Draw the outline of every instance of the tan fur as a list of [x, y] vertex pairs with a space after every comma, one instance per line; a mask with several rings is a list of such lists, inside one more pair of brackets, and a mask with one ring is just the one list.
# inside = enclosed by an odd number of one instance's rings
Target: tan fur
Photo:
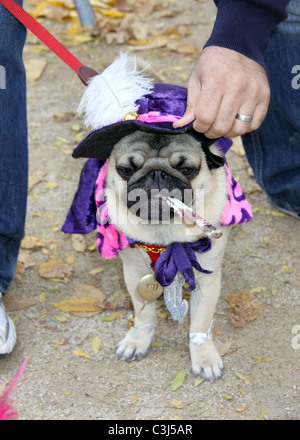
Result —
[[[194, 193], [198, 196], [196, 201], [197, 213], [216, 225], [221, 217], [226, 199], [226, 174], [223, 167], [209, 170], [205, 158], [203, 151], [192, 142], [192, 146], [188, 135], [184, 135], [183, 144], [174, 143], [154, 152], [146, 145], [131, 143], [121, 143], [115, 147], [109, 162], [107, 176], [108, 200], [108, 209], [113, 222], [128, 236], [134, 240], [162, 245], [167, 245], [173, 242], [183, 242], [194, 241], [202, 237], [198, 229], [183, 222], [176, 224], [175, 218], [168, 224], [152, 224], [140, 219], [128, 212], [128, 207], [121, 201], [127, 186], [122, 178], [116, 173], [116, 166], [121, 163], [126, 163], [128, 155], [134, 154], [143, 166], [147, 167], [155, 158], [159, 158], [161, 166], [169, 167], [173, 173], [172, 161], [176, 161], [176, 153], [186, 154], [192, 162], [201, 162], [200, 172], [191, 182]], [[150, 259], [143, 250], [136, 248], [127, 248], [120, 253], [123, 264], [125, 282], [132, 299], [135, 313], [135, 326], [131, 328], [117, 346], [116, 353], [119, 358], [125, 360], [141, 359], [146, 356], [154, 335], [156, 319], [155, 301], [146, 303], [137, 293], [137, 285], [140, 279], [149, 272]], [[212, 271], [212, 274], [205, 274], [195, 271], [197, 287], [191, 294], [190, 305], [190, 333], [207, 333], [211, 325], [216, 305], [220, 294], [221, 278], [221, 265], [230, 228], [222, 228], [223, 236], [218, 239], [212, 239], [212, 249], [204, 254], [197, 254], [197, 259], [202, 267]], [[202, 345], [190, 344], [191, 367], [194, 375], [203, 377], [210, 381], [220, 378], [222, 374], [223, 364], [211, 337]]]

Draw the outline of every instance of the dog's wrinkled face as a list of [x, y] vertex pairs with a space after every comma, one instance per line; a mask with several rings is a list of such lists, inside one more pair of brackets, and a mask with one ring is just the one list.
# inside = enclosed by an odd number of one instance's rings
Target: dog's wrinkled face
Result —
[[191, 206], [195, 189], [204, 187], [204, 182], [209, 177], [210, 169], [220, 167], [223, 163], [223, 159], [211, 153], [208, 149], [204, 152], [198, 140], [189, 134], [173, 135], [162, 135], [138, 131], [126, 137], [115, 146], [109, 162], [113, 161], [115, 172], [113, 176], [113, 185], [116, 190], [118, 185], [121, 189], [121, 200], [128, 208], [132, 214], [144, 220], [159, 221], [171, 219], [174, 214], [162, 201], [157, 194], [161, 194], [176, 198]]

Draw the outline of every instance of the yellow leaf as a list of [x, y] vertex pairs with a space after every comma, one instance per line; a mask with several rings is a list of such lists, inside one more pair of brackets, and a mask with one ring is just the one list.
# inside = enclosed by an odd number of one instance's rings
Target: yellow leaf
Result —
[[50, 258], [45, 262], [40, 265], [39, 270], [38, 272], [40, 277], [44, 278], [55, 279], [60, 279], [58, 280], [64, 279], [64, 280], [69, 278], [71, 274], [71, 269], [65, 264], [64, 263], [63, 259], [55, 257], [54, 258]]
[[85, 35], [81, 34], [83, 35], [75, 35], [72, 39], [72, 44], [73, 46], [77, 46], [81, 44], [90, 42], [94, 40], [94, 37], [90, 35]]
[[109, 315], [104, 316], [100, 318], [101, 321], [108, 322], [113, 321], [120, 318], [120, 317], [125, 315], [127, 313], [125, 312], [115, 312]]
[[125, 13], [120, 11], [114, 10], [105, 10], [103, 14], [108, 17], [113, 18], [123, 18], [125, 14]]
[[86, 353], [82, 351], [77, 350], [73, 350], [73, 355], [80, 357], [83, 357], [87, 359], [92, 360], [91, 356], [90, 356]]
[[69, 264], [73, 264], [75, 260], [75, 258], [74, 254], [69, 254], [65, 255], [67, 256], [67, 261]]
[[131, 401], [129, 403], [130, 405], [134, 404], [138, 401], [138, 397], [134, 396], [135, 397], [132, 397]]
[[163, 343], [157, 342], [152, 342], [151, 345], [151, 347], [162, 347], [163, 345]]
[[45, 292], [42, 292], [39, 296], [39, 301], [40, 303], [44, 303], [45, 301]]
[[194, 387], [196, 387], [200, 385], [204, 380], [203, 378], [196, 378], [194, 382]]
[[62, 301], [58, 303], [53, 303], [53, 306], [64, 312], [71, 313], [92, 313], [102, 311], [102, 303], [97, 298], [93, 298], [83, 297], [85, 298], [71, 299]]
[[31, 236], [25, 236], [21, 243], [21, 248], [29, 250], [33, 250], [38, 248], [41, 247], [45, 246], [45, 241], [41, 240], [40, 241], [37, 237]]
[[47, 46], [43, 45], [34, 45], [31, 49], [31, 51], [37, 53], [37, 54], [41, 54], [43, 52], [49, 51], [49, 48]]
[[178, 74], [179, 79], [183, 81], [186, 81], [188, 77], [189, 76], [185, 73], [181, 73], [183, 74]]
[[175, 71], [181, 71], [185, 68], [182, 66], [172, 66], [171, 65], [170, 70]]
[[55, 318], [57, 321], [64, 323], [69, 321], [69, 320], [66, 316], [62, 315], [56, 315]]
[[161, 318], [165, 318], [163, 319], [167, 318], [167, 314], [163, 311], [161, 310], [157, 310], [157, 316]]
[[233, 373], [246, 384], [248, 385], [252, 384], [250, 382], [246, 377], [243, 376], [238, 372]]
[[178, 409], [182, 409], [184, 405], [183, 404], [183, 403], [177, 400], [172, 400], [169, 402], [171, 406], [176, 407]]
[[271, 362], [274, 360], [271, 358], [263, 358], [259, 356], [250, 356], [257, 362], [255, 363], [267, 362]]
[[266, 412], [267, 411], [263, 410], [260, 415], [259, 418], [259, 419], [263, 419], [266, 413]]
[[222, 396], [227, 400], [231, 400], [234, 398], [230, 395], [226, 394]]
[[90, 271], [91, 276], [92, 275], [95, 275], [100, 273], [105, 269], [102, 267], [97, 267], [99, 268], [95, 268]]
[[145, 46], [150, 44], [150, 40], [134, 40], [130, 39], [132, 40], [128, 40], [128, 44], [132, 45], [133, 46]]
[[266, 291], [266, 288], [263, 286], [259, 286], [255, 287], [251, 289], [250, 288], [249, 294], [263, 292], [261, 291]]
[[91, 342], [92, 351], [96, 354], [97, 354], [101, 345], [101, 339], [99, 337], [95, 337]]
[[45, 184], [45, 188], [49, 189], [53, 189], [58, 187], [58, 184], [55, 182], [49, 182]]
[[283, 265], [282, 268], [282, 273], [291, 273], [293, 272], [293, 268], [291, 268], [287, 265]]
[[180, 371], [176, 376], [171, 385], [171, 390], [174, 391], [175, 391], [182, 386], [185, 380], [186, 374], [187, 373], [183, 370], [184, 371]]
[[235, 411], [240, 412], [246, 412], [249, 407], [249, 405], [244, 405], [243, 407], [235, 409]]
[[92, 245], [88, 246], [88, 250], [91, 252], [95, 251], [96, 249], [96, 245], [94, 242]]
[[71, 390], [69, 390], [65, 392], [64, 391], [64, 395], [69, 395], [73, 392]]
[[270, 211], [270, 214], [277, 217], [285, 217], [286, 215], [284, 213], [275, 211]]

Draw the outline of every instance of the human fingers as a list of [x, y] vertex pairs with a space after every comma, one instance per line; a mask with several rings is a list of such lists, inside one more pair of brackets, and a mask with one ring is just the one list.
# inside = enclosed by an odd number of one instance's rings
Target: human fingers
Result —
[[215, 122], [205, 134], [208, 138], [215, 138], [223, 136], [230, 137], [230, 138], [243, 135], [244, 134], [258, 129], [262, 123], [266, 116], [268, 108], [270, 96], [268, 88], [264, 93], [259, 94], [251, 93], [251, 90], [250, 90], [236, 98], [229, 99], [228, 94], [223, 98]]
[[[207, 137], [212, 139], [224, 136], [231, 137], [232, 135], [236, 136], [249, 132], [256, 106], [256, 102], [251, 102], [249, 99], [244, 101], [242, 97], [237, 97], [228, 94], [223, 96], [216, 116], [213, 123], [205, 133]], [[238, 114], [250, 116], [250, 118], [241, 118], [244, 119], [251, 119], [248, 121], [236, 119]]]
[[206, 133], [210, 128], [213, 124], [217, 117], [222, 100], [222, 89], [218, 85], [217, 81], [214, 82], [208, 81], [203, 83], [201, 90], [197, 98], [194, 111], [195, 113], [195, 121], [192, 127], [197, 131], [201, 133]]
[[245, 121], [241, 121], [237, 116], [231, 128], [224, 136], [231, 137], [235, 137], [258, 129], [264, 120], [266, 116], [268, 108], [268, 104], [269, 100], [256, 105], [254, 110], [251, 114], [251, 109], [245, 109], [244, 106], [240, 108], [237, 115], [247, 115], [252, 116], [251, 122]]
[[184, 126], [189, 124], [190, 123], [195, 120], [195, 110], [197, 103], [197, 98], [200, 92], [200, 84], [197, 78], [193, 77], [193, 75], [192, 74], [189, 80], [187, 91], [187, 103], [185, 112], [181, 119], [178, 120], [173, 123], [173, 127], [176, 129]]

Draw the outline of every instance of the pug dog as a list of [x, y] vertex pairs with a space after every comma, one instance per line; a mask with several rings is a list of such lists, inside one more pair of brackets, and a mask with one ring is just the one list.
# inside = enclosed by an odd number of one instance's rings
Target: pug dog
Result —
[[[173, 123], [185, 114], [187, 99], [187, 89], [173, 84], [155, 83], [146, 78], [134, 67], [130, 67], [127, 56], [122, 55], [101, 74], [90, 78], [79, 107], [86, 123], [92, 130], [73, 151], [73, 158], [89, 158], [82, 171], [77, 192], [62, 230], [67, 233], [87, 234], [97, 228], [97, 247], [103, 258], [112, 258], [119, 255], [123, 263], [124, 279], [134, 307], [134, 324], [116, 347], [116, 354], [119, 359], [128, 361], [144, 359], [147, 354], [155, 332], [156, 318], [156, 298], [163, 293], [166, 306], [174, 320], [182, 323], [190, 309], [189, 344], [192, 374], [210, 381], [218, 379], [222, 376], [223, 363], [212, 339], [211, 330], [214, 312], [220, 294], [221, 282], [221, 266], [231, 225], [245, 222], [251, 219], [251, 209], [239, 185], [232, 177], [225, 159], [225, 155], [232, 142], [225, 138], [212, 140], [195, 131], [192, 123], [178, 129], [174, 128]], [[182, 289], [184, 282], [191, 293], [189, 304], [182, 297]]]
[[[227, 196], [224, 160], [215, 146], [203, 149], [198, 139], [186, 133], [178, 136], [137, 131], [121, 139], [114, 147], [108, 163], [106, 183], [107, 190], [107, 204], [112, 222], [129, 237], [136, 242], [145, 242], [163, 246], [168, 246], [175, 242], [192, 242], [206, 235], [189, 222], [178, 221], [176, 214], [151, 194], [164, 191], [179, 197], [187, 192], [189, 198], [183, 201], [196, 209], [198, 214], [213, 225], [219, 224]], [[212, 381], [222, 377], [223, 363], [213, 341], [210, 330], [216, 305], [220, 294], [221, 282], [221, 266], [230, 227], [222, 227], [222, 237], [213, 239], [211, 251], [196, 255], [201, 267], [209, 268], [210, 274], [200, 272], [195, 269], [196, 288], [192, 291], [190, 301], [190, 334], [207, 334], [205, 342], [199, 345], [190, 340], [191, 371], [194, 375]], [[134, 307], [134, 324], [117, 346], [116, 354], [119, 359], [128, 361], [144, 359], [147, 354], [155, 332], [156, 318], [156, 301], [145, 301], [137, 292], [138, 281], [148, 272], [151, 261], [144, 249], [127, 247], [120, 254], [123, 264], [125, 282]]]

